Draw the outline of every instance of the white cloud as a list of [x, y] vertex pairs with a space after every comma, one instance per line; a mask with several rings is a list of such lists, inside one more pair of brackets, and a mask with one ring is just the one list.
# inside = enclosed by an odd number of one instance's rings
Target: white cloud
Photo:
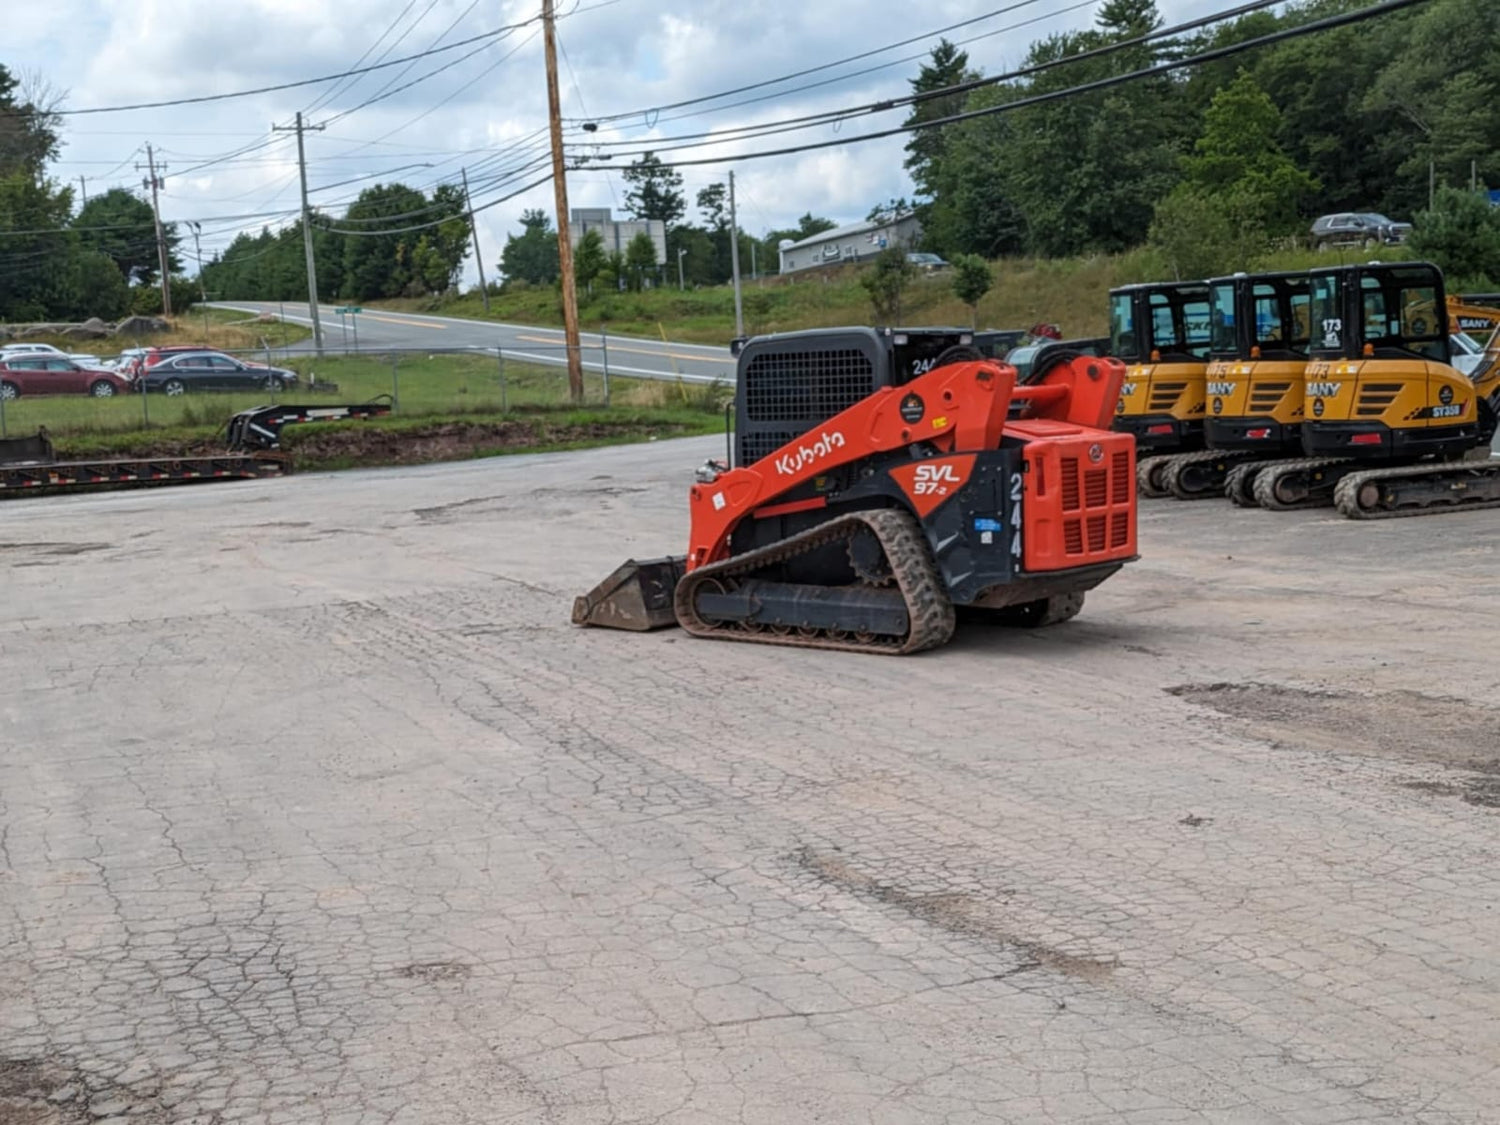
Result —
[[[2, 62], [12, 69], [36, 69], [69, 93], [70, 108], [224, 93], [338, 72], [355, 63], [407, 6], [403, 0], [238, 0], [232, 4], [183, 6], [173, 0], [25, 0], [8, 14]], [[579, 120], [660, 106], [810, 68], [996, 9], [980, 0], [954, 0], [917, 6], [897, 0], [614, 0], [559, 0], [560, 12], [581, 11], [559, 22], [563, 115]], [[539, 34], [502, 64], [498, 60], [536, 31], [533, 25], [459, 63], [467, 48], [349, 81], [309, 117], [319, 123], [449, 62], [452, 68], [307, 135], [310, 186], [323, 204], [347, 201], [378, 177], [319, 192], [320, 187], [414, 164], [391, 178], [426, 187], [469, 166], [479, 204], [546, 173], [542, 166], [511, 183], [498, 182], [494, 173], [545, 156], [546, 100]], [[295, 211], [298, 197], [294, 143], [289, 135], [225, 163], [194, 167], [273, 137], [268, 131], [329, 93], [322, 85], [193, 106], [66, 118], [58, 179], [90, 178], [90, 194], [116, 183], [140, 188], [134, 150], [151, 140], [167, 165], [164, 218], [203, 220], [205, 253], [226, 245], [235, 231], [278, 219], [223, 220], [222, 216]], [[792, 224], [807, 210], [848, 223], [891, 196], [911, 194], [899, 138], [782, 157], [683, 169], [690, 208], [697, 190], [737, 169], [741, 225], [753, 232]], [[701, 106], [636, 116], [601, 129], [589, 139], [649, 144], [662, 138], [790, 117], [904, 93], [919, 64], [914, 61], [798, 92], [787, 89], [926, 50], [927, 42], [726, 100], [774, 95], [745, 106], [704, 115]], [[465, 0], [439, 0], [388, 56], [394, 58], [425, 50], [455, 20], [448, 43], [536, 13], [536, 0], [473, 4]], [[969, 45], [972, 63], [992, 74], [1018, 62], [1031, 39], [1088, 23], [1087, 9]], [[899, 122], [899, 112], [845, 123], [678, 155], [690, 158], [854, 136]], [[478, 215], [486, 264], [494, 270], [506, 233], [525, 207], [553, 208], [550, 184]], [[618, 173], [584, 172], [569, 177], [572, 205], [616, 206], [625, 191]], [[996, 17], [954, 34], [957, 39], [1048, 11], [1042, 6]], [[1196, 0], [1162, 3], [1168, 18], [1189, 18]], [[418, 3], [396, 34], [428, 5]]]

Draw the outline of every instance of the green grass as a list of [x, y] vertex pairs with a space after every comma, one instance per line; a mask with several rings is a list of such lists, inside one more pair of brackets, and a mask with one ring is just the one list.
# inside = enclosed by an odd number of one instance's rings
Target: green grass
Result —
[[[1171, 272], [1156, 252], [1148, 247], [1121, 254], [1061, 259], [1002, 259], [992, 263], [995, 285], [978, 305], [978, 325], [996, 328], [1026, 328], [1040, 321], [1058, 324], [1066, 337], [1098, 336], [1107, 332], [1107, 293], [1113, 286], [1171, 278]], [[580, 303], [582, 329], [691, 342], [727, 344], [735, 332], [733, 293], [728, 285], [685, 292], [670, 287], [638, 293], [595, 294]], [[746, 330], [751, 334], [872, 323], [873, 311], [859, 279], [865, 267], [842, 266], [783, 277], [743, 282]], [[492, 297], [488, 317], [477, 292], [444, 299], [407, 299], [377, 303], [391, 309], [551, 326], [561, 325], [561, 303], [557, 288], [518, 285]], [[970, 325], [972, 310], [952, 295], [950, 274], [939, 274], [915, 278], [904, 297], [900, 321], [906, 325]], [[1239, 269], [1288, 270], [1374, 259], [1394, 260], [1406, 255], [1401, 247], [1373, 249], [1277, 250], [1252, 263], [1224, 263], [1224, 274]]]
[[586, 406], [570, 404], [565, 370], [506, 361], [503, 377], [496, 357], [473, 354], [397, 354], [394, 388], [391, 357], [378, 355], [301, 357], [290, 363], [304, 376], [338, 384], [339, 391], [231, 394], [129, 395], [103, 400], [80, 396], [25, 397], [5, 405], [4, 432], [15, 437], [46, 426], [61, 458], [188, 455], [221, 449], [223, 425], [235, 411], [273, 401], [361, 402], [395, 394], [395, 414], [370, 422], [293, 427], [284, 442], [302, 468], [328, 468], [437, 460], [571, 448], [719, 432], [727, 387], [621, 378], [611, 380], [610, 406], [605, 407], [602, 377], [586, 377]]
[[[506, 361], [503, 371], [495, 357], [470, 353], [396, 353], [395, 360], [381, 355], [298, 357], [285, 363], [304, 377], [337, 384], [337, 392], [290, 390], [275, 394], [263, 391], [189, 394], [178, 396], [128, 394], [100, 400], [83, 395], [26, 397], [4, 404], [2, 436], [26, 434], [44, 426], [55, 439], [187, 429], [212, 431], [238, 410], [274, 401], [363, 402], [387, 395], [394, 399], [399, 416], [419, 419], [434, 416], [502, 416], [524, 410], [570, 406], [565, 369]], [[610, 403], [621, 408], [681, 409], [715, 413], [730, 391], [710, 385], [662, 382], [612, 377]], [[600, 375], [585, 375], [585, 403], [604, 406], [604, 386]]]

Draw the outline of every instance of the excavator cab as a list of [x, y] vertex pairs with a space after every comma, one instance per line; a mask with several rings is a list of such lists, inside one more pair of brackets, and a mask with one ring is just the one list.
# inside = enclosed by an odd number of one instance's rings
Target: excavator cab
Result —
[[1308, 456], [1336, 456], [1364, 461], [1399, 462], [1427, 457], [1458, 458], [1494, 435], [1495, 410], [1477, 391], [1473, 382], [1451, 366], [1448, 307], [1441, 270], [1427, 262], [1359, 264], [1313, 271], [1310, 280], [1313, 331], [1306, 374], [1302, 445]]
[[1127, 372], [1113, 428], [1134, 435], [1140, 455], [1185, 452], [1204, 448], [1205, 386], [1210, 337], [1210, 315], [1207, 283], [1199, 282], [1133, 284], [1110, 291], [1110, 354], [1127, 365]]
[[1210, 280], [1211, 329], [1210, 360], [1207, 373], [1208, 412], [1205, 424], [1207, 445], [1217, 450], [1251, 450], [1271, 456], [1300, 453], [1304, 400], [1304, 374], [1310, 341], [1310, 280], [1306, 273], [1242, 274]]

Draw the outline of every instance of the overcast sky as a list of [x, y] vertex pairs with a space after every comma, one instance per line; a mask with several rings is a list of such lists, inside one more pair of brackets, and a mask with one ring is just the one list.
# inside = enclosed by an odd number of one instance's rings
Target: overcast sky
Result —
[[[540, 25], [534, 21], [499, 39], [347, 80], [199, 105], [65, 117], [56, 178], [86, 179], [89, 194], [120, 184], [139, 191], [147, 141], [165, 164], [164, 220], [201, 219], [205, 260], [242, 230], [294, 220], [298, 196], [295, 140], [270, 126], [290, 124], [299, 109], [326, 129], [306, 134], [312, 201], [338, 212], [366, 185], [397, 180], [426, 189], [468, 168], [477, 208], [546, 175], [546, 98]], [[1034, 38], [1091, 24], [1098, 3], [1062, 0], [937, 0], [558, 0], [563, 115], [571, 120], [569, 152], [600, 153], [589, 141], [648, 142], [789, 118], [903, 93], [936, 37], [730, 97], [673, 110], [661, 107], [825, 65], [979, 16], [947, 37], [966, 43], [972, 65], [993, 74], [1017, 64]], [[147, 0], [11, 0], [7, 7], [0, 61], [14, 72], [33, 72], [66, 94], [64, 108], [77, 109], [227, 93], [316, 77], [428, 50], [536, 16], [540, 0], [251, 0], [213, 5]], [[790, 225], [807, 210], [840, 222], [857, 221], [885, 198], [910, 194], [900, 137], [792, 156], [734, 162], [733, 153], [851, 136], [899, 123], [904, 109], [843, 124], [676, 154], [681, 158], [724, 157], [722, 164], [683, 169], [690, 208], [697, 190], [736, 170], [740, 226], [755, 234]], [[493, 273], [505, 238], [525, 207], [554, 208], [549, 183], [484, 210], [477, 217], [486, 264]], [[571, 206], [619, 206], [625, 189], [618, 173], [579, 171], [569, 176]], [[1199, 0], [1158, 0], [1165, 16], [1174, 22], [1224, 6]], [[585, 135], [582, 121], [628, 112], [633, 114]], [[476, 277], [471, 256], [465, 283]]]

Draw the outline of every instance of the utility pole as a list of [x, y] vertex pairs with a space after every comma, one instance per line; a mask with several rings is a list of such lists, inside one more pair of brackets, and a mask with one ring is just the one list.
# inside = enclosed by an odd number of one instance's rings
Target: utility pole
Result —
[[731, 226], [731, 257], [737, 338], [744, 336], [740, 269], [738, 245], [738, 231], [736, 213], [734, 172], [730, 171], [728, 175], [729, 199]]
[[[147, 167], [149, 178], [143, 181], [143, 187], [149, 187], [152, 194], [152, 205], [161, 279], [163, 306], [163, 316], [172, 315], [170, 292], [169, 258], [160, 215], [158, 192], [162, 185], [162, 181], [158, 175], [152, 145], [148, 142], [146, 148], [148, 158]], [[142, 166], [136, 163], [137, 170]], [[162, 171], [167, 168], [163, 164]]]
[[484, 311], [488, 314], [490, 310], [490, 302], [486, 284], [477, 228], [466, 176], [466, 168], [461, 168], [461, 174], [470, 224], [481, 289]]
[[193, 228], [195, 243], [195, 253], [198, 269], [198, 275], [200, 283], [200, 300], [206, 303], [206, 290], [204, 286], [203, 267], [201, 253], [201, 222], [191, 219], [188, 224]]
[[296, 131], [302, 203], [302, 220], [310, 314], [313, 330], [315, 351], [320, 357], [323, 352], [324, 341], [319, 310], [315, 260], [309, 208], [304, 141], [303, 134], [306, 129], [322, 130], [324, 126], [304, 125], [302, 114], [299, 110], [296, 115], [295, 125], [290, 127], [273, 126], [273, 131]]
[[81, 206], [86, 208], [88, 200], [86, 188], [86, 177], [82, 175], [78, 176], [81, 192]]
[[553, 0], [543, 0], [542, 13], [552, 155], [553, 175], [559, 246], [559, 256], [570, 397], [574, 405], [583, 403], [584, 387], [581, 360], [576, 286], [570, 232], [557, 70], [554, 10]]

